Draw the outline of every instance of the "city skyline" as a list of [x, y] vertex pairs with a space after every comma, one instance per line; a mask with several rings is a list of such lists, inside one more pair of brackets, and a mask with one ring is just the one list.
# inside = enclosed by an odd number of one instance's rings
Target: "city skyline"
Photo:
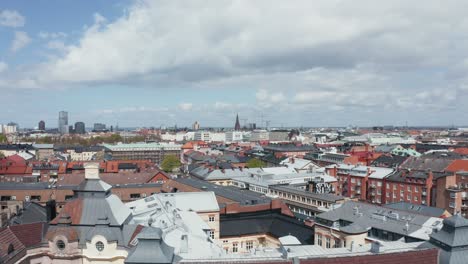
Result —
[[[463, 12], [468, 3], [461, 1], [448, 1], [441, 9], [439, 1], [425, 1], [424, 4], [403, 2], [390, 3], [331, 1], [301, 1], [287, 7], [267, 1], [212, 1], [194, 2], [188, 7], [182, 2], [121, 0], [110, 4], [103, 0], [88, 2], [65, 1], [36, 2], [5, 0], [0, 5], [0, 90], [5, 111], [0, 112], [0, 124], [14, 120], [22, 127], [35, 127], [40, 119], [55, 125], [58, 112], [65, 109], [70, 115], [70, 122], [118, 124], [122, 127], [163, 126], [191, 126], [197, 119], [202, 126], [230, 127], [236, 113], [249, 124], [269, 120], [272, 127], [313, 126], [362, 126], [385, 125], [441, 126], [462, 125], [466, 123], [463, 113], [468, 112], [468, 78], [467, 21]], [[18, 107], [18, 102], [28, 102]]]

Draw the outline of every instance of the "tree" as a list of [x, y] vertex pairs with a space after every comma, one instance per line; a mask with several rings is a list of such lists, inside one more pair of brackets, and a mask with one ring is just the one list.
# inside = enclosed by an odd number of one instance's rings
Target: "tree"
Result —
[[5, 158], [5, 154], [4, 156], [3, 152], [0, 152], [0, 159], [1, 159]]
[[171, 172], [175, 169], [179, 168], [181, 165], [181, 163], [179, 159], [176, 155], [169, 155], [165, 157], [161, 164], [161, 167], [163, 171], [167, 172]]
[[0, 143], [6, 143], [7, 141], [7, 137], [5, 135], [1, 134], [0, 135]]
[[250, 159], [246, 164], [247, 167], [250, 168], [258, 168], [265, 167], [266, 165], [266, 163], [261, 160], [257, 158], [252, 158], [254, 159]]

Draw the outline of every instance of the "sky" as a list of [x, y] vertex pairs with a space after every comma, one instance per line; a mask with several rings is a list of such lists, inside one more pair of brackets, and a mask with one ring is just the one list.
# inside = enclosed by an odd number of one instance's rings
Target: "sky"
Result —
[[17, 122], [22, 127], [35, 127], [39, 120], [44, 120], [48, 128], [57, 127], [59, 110], [69, 111], [69, 123], [83, 121], [89, 126], [98, 122], [123, 127], [148, 126], [189, 126], [197, 120], [202, 126], [233, 126], [237, 112], [243, 124], [269, 121], [271, 127], [311, 126], [436, 125], [468, 125], [468, 0], [387, 1], [363, 0], [297, 0], [287, 1], [265, 0], [166, 0], [77, 1], [73, 0], [0, 0], [0, 123]]

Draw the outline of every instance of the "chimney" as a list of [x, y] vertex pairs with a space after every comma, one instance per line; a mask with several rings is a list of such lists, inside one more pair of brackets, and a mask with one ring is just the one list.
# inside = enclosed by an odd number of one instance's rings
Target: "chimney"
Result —
[[180, 253], [188, 253], [189, 244], [188, 243], [188, 236], [185, 234], [181, 236], [181, 242], [180, 249]]
[[56, 208], [56, 204], [55, 200], [50, 200], [46, 202], [46, 212], [47, 222], [49, 222], [55, 218], [57, 214]]
[[84, 165], [85, 171], [85, 179], [100, 179], [99, 176], [99, 163], [93, 162], [89, 163], [87, 163]]

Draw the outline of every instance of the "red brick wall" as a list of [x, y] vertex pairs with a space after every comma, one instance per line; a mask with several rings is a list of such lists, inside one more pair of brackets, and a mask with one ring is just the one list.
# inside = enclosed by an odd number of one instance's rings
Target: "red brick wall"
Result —
[[312, 259], [304, 260], [300, 260], [300, 263], [309, 264], [391, 264], [400, 263], [423, 264], [438, 264], [438, 249], [427, 249], [429, 250], [424, 250], [405, 252], [371, 255], [355, 256], [330, 258]]

